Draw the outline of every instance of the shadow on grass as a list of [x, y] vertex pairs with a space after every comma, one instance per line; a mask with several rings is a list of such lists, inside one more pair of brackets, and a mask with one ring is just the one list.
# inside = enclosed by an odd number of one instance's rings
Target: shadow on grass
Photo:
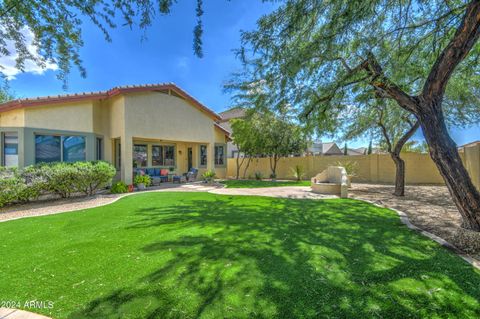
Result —
[[148, 275], [138, 280], [138, 285], [125, 287], [111, 294], [91, 301], [86, 308], [72, 314], [71, 318], [108, 318], [133, 317], [156, 318], [272, 318], [304, 318], [333, 317], [355, 318], [386, 317], [390, 318], [461, 317], [477, 317], [480, 313], [480, 277], [477, 271], [435, 243], [414, 233], [402, 225], [395, 213], [359, 201], [349, 200], [317, 201], [217, 195], [182, 197], [176, 202], [163, 204], [150, 195], [151, 200], [140, 203], [134, 213], [137, 218], [126, 229], [133, 231], [161, 228], [164, 232], [158, 240], [145, 243], [140, 252], [152, 258], [167, 253], [174, 255]]

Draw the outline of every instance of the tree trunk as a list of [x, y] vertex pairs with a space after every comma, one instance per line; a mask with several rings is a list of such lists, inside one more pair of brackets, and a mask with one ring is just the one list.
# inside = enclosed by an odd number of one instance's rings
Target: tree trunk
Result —
[[243, 174], [243, 179], [245, 179], [247, 170], [248, 170], [252, 158], [249, 156], [247, 160], [247, 161]]
[[240, 151], [237, 152], [236, 163], [236, 179], [238, 180], [240, 176], [240, 170], [242, 165], [243, 165], [245, 158], [244, 156], [240, 162]]
[[397, 153], [391, 153], [391, 156], [394, 162], [396, 167], [395, 184], [395, 188], [394, 195], [397, 196], [404, 196], [405, 191], [405, 163], [403, 159], [401, 159], [399, 154]]
[[476, 231], [480, 231], [480, 193], [473, 184], [469, 175], [463, 164], [458, 152], [456, 145], [449, 135], [443, 117], [440, 102], [435, 105], [422, 105], [422, 112], [418, 115], [424, 134], [429, 146], [431, 158], [435, 163], [447, 186], [455, 204], [463, 218], [462, 227]]

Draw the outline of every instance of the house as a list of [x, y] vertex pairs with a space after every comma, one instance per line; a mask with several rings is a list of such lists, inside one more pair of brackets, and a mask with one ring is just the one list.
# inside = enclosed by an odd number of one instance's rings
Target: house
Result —
[[[217, 123], [223, 128], [227, 131], [232, 132], [231, 124], [230, 120], [240, 118], [244, 118], [246, 114], [245, 109], [240, 107], [235, 107], [219, 113], [221, 120]], [[238, 152], [238, 148], [231, 140], [227, 144], [227, 157], [232, 158], [236, 157]]]
[[225, 177], [227, 162], [225, 156], [229, 133], [217, 123], [221, 117], [174, 84], [166, 84], [116, 87], [106, 91], [13, 100], [0, 105], [1, 165], [22, 167], [38, 163], [61, 161], [67, 162], [87, 160], [106, 160], [116, 167], [119, 178], [128, 184], [132, 183], [134, 167], [168, 168], [176, 174], [186, 173], [191, 167], [199, 168], [199, 173], [209, 169], [214, 169], [219, 177]]
[[341, 150], [335, 142], [328, 142], [324, 143], [320, 141], [318, 141], [310, 144], [310, 145], [307, 149], [307, 154], [316, 155], [322, 155], [326, 156], [331, 155], [344, 155], [343, 150]]

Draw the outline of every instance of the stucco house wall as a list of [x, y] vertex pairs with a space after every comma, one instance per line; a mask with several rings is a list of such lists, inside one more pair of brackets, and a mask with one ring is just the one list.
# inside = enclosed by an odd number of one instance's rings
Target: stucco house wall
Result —
[[147, 145], [148, 165], [152, 164], [152, 155], [151, 150], [153, 145], [173, 145], [175, 149], [175, 172], [179, 174], [188, 171], [188, 148], [192, 149], [193, 167], [199, 167], [199, 145], [207, 145], [207, 165], [200, 167], [200, 173], [208, 169], [215, 169], [219, 177], [226, 176], [226, 157], [223, 165], [215, 165], [215, 145], [225, 145], [226, 152], [227, 133], [217, 126], [216, 122], [220, 117], [173, 84], [156, 85], [136, 87], [116, 88], [108, 91], [83, 94], [11, 101], [0, 105], [0, 132], [2, 136], [0, 144], [0, 155], [3, 160], [3, 133], [12, 132], [18, 135], [18, 167], [35, 164], [35, 136], [39, 134], [50, 135], [85, 136], [85, 160], [93, 160], [97, 158], [98, 140], [102, 143], [101, 158], [113, 164], [119, 169], [119, 177], [127, 183], [132, 183], [133, 175], [133, 145], [138, 142]]

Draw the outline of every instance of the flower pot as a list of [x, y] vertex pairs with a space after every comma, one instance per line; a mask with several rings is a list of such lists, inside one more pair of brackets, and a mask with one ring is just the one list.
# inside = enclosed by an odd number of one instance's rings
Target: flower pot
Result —
[[128, 192], [133, 192], [134, 190], [134, 185], [130, 184], [129, 186], [128, 184]]
[[146, 188], [145, 184], [141, 183], [137, 184], [138, 191], [139, 190], [145, 190]]
[[347, 175], [347, 185], [350, 189], [351, 185], [351, 178], [355, 176], [352, 175]]

